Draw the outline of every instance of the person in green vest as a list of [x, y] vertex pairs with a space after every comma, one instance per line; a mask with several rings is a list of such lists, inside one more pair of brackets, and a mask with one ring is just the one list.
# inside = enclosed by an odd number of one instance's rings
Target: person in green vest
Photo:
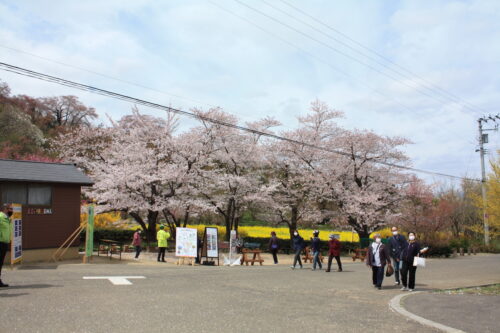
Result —
[[170, 238], [170, 233], [166, 232], [164, 229], [164, 225], [160, 225], [160, 229], [157, 233], [158, 251], [158, 256], [157, 261], [160, 262], [166, 262], [165, 259], [165, 254], [167, 246], [167, 239]]
[[0, 287], [8, 287], [8, 284], [4, 284], [1, 278], [1, 272], [4, 261], [6, 254], [9, 249], [9, 244], [11, 240], [11, 234], [12, 230], [10, 218], [13, 214], [13, 210], [10, 204], [3, 204], [0, 213]]

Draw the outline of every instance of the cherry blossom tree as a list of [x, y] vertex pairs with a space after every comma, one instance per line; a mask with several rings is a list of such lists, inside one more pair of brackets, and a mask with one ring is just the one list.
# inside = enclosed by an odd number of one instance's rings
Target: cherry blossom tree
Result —
[[[249, 205], [270, 200], [268, 195], [270, 187], [264, 181], [263, 170], [264, 164], [262, 140], [262, 136], [241, 131], [235, 128], [222, 125], [221, 123], [237, 125], [238, 121], [236, 117], [228, 114], [217, 108], [213, 108], [206, 111], [194, 110], [199, 116], [203, 126], [198, 128], [205, 140], [212, 142], [212, 151], [206, 165], [200, 169], [200, 176], [198, 186], [199, 193], [214, 210], [218, 214], [223, 218], [226, 229], [226, 238], [229, 239], [230, 231], [237, 230], [242, 215]], [[278, 123], [271, 119], [265, 119], [258, 122], [246, 124], [250, 128], [260, 131], [267, 131]], [[205, 121], [209, 118], [218, 121], [219, 123]]]
[[404, 166], [408, 165], [409, 159], [399, 148], [409, 142], [405, 138], [381, 136], [369, 131], [344, 131], [341, 135], [332, 137], [329, 147], [335, 147], [339, 153], [335, 154], [331, 153], [322, 162], [319, 172], [322, 176], [322, 181], [317, 185], [323, 195], [334, 202], [336, 206], [336, 211], [342, 218], [338, 221], [344, 221], [358, 233], [361, 238], [368, 238], [370, 233], [384, 226], [397, 212], [396, 208], [402, 198], [402, 188], [407, 182], [408, 176], [396, 167], [390, 165], [398, 164]]
[[[123, 118], [108, 128], [82, 128], [75, 132], [63, 135], [58, 141], [58, 150], [62, 152], [62, 157], [78, 164], [90, 175], [95, 182], [94, 186], [85, 190], [86, 194], [96, 200], [100, 211], [115, 210], [127, 212], [145, 230], [149, 243], [155, 239], [156, 227], [161, 212], [170, 217], [181, 207], [186, 207], [187, 189], [197, 173], [195, 169], [197, 161], [202, 155], [195, 152], [203, 143], [195, 136], [183, 135], [176, 137], [174, 133], [176, 129], [176, 119], [169, 113], [166, 118], [158, 118], [140, 114], [136, 109], [132, 114]], [[187, 206], [189, 211], [198, 205], [201, 201], [191, 200]], [[174, 220], [174, 225], [178, 226], [178, 221]]]
[[[322, 220], [320, 208], [317, 201], [317, 186], [319, 173], [315, 170], [321, 165], [321, 161], [325, 156], [324, 152], [310, 147], [292, 142], [274, 140], [268, 147], [266, 156], [271, 167], [270, 177], [275, 181], [275, 186], [271, 193], [272, 199], [269, 203], [267, 219], [288, 225], [291, 240], [293, 233], [299, 225], [305, 223], [316, 224]], [[299, 118], [299, 126], [298, 130], [283, 132], [281, 136], [300, 142], [322, 147], [333, 136], [339, 135], [340, 130], [334, 121], [342, 116], [341, 112], [332, 109], [325, 103], [317, 100], [311, 103], [310, 113], [306, 116]]]

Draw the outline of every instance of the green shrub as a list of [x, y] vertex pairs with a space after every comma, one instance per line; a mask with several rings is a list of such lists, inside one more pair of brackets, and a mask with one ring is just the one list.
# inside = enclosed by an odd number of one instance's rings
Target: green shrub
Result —
[[427, 252], [426, 251], [426, 256], [431, 257], [444, 257], [449, 258], [451, 255], [453, 251], [451, 246], [443, 245], [445, 246], [429, 246], [429, 248]]

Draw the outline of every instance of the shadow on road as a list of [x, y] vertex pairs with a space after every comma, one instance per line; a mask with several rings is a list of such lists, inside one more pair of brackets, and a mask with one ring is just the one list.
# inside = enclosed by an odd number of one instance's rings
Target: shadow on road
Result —
[[63, 287], [59, 285], [43, 284], [32, 284], [30, 285], [17, 285], [8, 287], [8, 290], [17, 289], [38, 289], [56, 287]]
[[14, 297], [21, 296], [30, 295], [27, 293], [18, 293], [16, 294], [0, 294], [0, 297]]
[[58, 265], [33, 265], [31, 266], [21, 266], [16, 269], [21, 270], [38, 270], [53, 269], [57, 269], [58, 267]]

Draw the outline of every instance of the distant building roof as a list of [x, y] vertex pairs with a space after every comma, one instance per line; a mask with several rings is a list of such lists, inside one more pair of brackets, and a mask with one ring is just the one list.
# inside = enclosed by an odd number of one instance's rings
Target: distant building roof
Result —
[[38, 182], [63, 183], [77, 184], [85, 186], [89, 186], [94, 184], [94, 182], [73, 164], [67, 163], [54, 163], [27, 161], [10, 160], [0, 159], [0, 181], [15, 181]]

